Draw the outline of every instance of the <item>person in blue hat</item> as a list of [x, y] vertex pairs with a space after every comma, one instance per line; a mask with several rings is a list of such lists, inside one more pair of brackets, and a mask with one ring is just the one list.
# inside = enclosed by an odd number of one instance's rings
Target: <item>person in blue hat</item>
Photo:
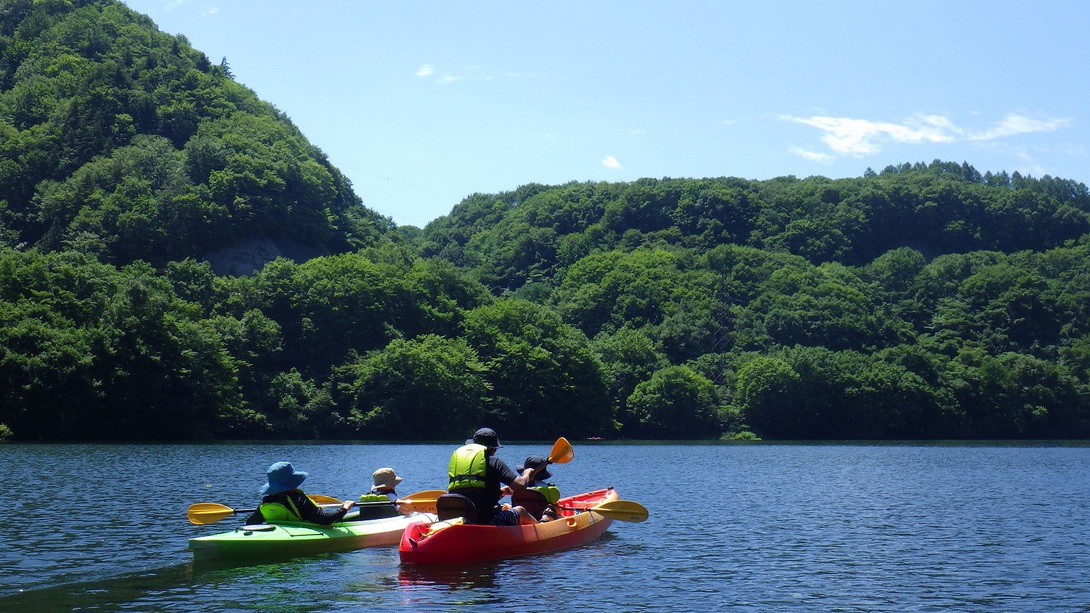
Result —
[[269, 466], [267, 473], [267, 483], [257, 490], [263, 497], [260, 506], [247, 520], [247, 524], [257, 524], [272, 521], [283, 521], [306, 522], [323, 525], [329, 525], [344, 518], [345, 514], [355, 505], [354, 501], [345, 501], [342, 505], [335, 507], [320, 507], [306, 495], [300, 486], [307, 476], [308, 472], [296, 471], [289, 462], [277, 462]]
[[453, 452], [448, 468], [448, 493], [463, 496], [473, 502], [476, 514], [471, 523], [497, 525], [513, 525], [538, 523], [536, 519], [521, 506], [514, 506], [509, 509], [503, 509], [497, 504], [507, 489], [500, 486], [507, 485], [511, 491], [524, 490], [532, 480], [533, 468], [528, 468], [520, 474], [511, 469], [504, 461], [494, 455], [497, 449], [502, 446], [495, 431], [490, 428], [481, 428], [461, 447]]

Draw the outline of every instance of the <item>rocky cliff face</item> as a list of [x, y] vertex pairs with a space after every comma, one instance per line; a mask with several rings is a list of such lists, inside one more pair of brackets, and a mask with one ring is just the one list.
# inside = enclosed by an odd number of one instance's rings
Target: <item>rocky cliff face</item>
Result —
[[307, 244], [291, 239], [274, 239], [267, 237], [260, 237], [246, 240], [226, 248], [205, 255], [205, 259], [209, 262], [216, 274], [222, 276], [248, 276], [276, 258], [284, 257], [298, 263], [320, 256], [329, 255], [329, 251], [319, 246]]

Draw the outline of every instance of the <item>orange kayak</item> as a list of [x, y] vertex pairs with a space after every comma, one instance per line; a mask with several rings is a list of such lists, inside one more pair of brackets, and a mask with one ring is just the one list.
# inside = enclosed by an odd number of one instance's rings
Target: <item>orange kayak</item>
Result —
[[612, 523], [612, 519], [589, 509], [604, 503], [618, 500], [618, 495], [614, 489], [609, 488], [560, 499], [561, 516], [556, 520], [531, 525], [511, 526], [497, 526], [465, 524], [461, 519], [421, 523], [408, 526], [402, 536], [399, 548], [400, 561], [405, 564], [450, 564], [483, 562], [545, 553], [585, 544], [599, 538]]

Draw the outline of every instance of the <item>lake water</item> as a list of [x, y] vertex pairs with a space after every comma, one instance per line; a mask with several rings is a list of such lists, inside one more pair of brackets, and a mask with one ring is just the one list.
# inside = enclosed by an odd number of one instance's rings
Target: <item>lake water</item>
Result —
[[[252, 566], [214, 568], [194, 567], [186, 540], [235, 527], [234, 517], [206, 527], [188, 524], [184, 511], [193, 502], [217, 502], [238, 508], [255, 506], [266, 466], [281, 459], [311, 473], [306, 490], [342, 498], [358, 496], [369, 484], [372, 470], [389, 465], [405, 478], [399, 494], [443, 487], [451, 445], [303, 444], [144, 445], [0, 445], [4, 468], [0, 475], [8, 515], [0, 524], [0, 611], [357, 611], [362, 610], [495, 611], [1090, 611], [1090, 447], [1083, 445], [722, 445], [608, 444], [574, 441], [575, 459], [551, 469], [562, 492], [571, 494], [607, 486], [650, 509], [650, 520], [641, 524], [614, 522], [603, 539], [556, 555], [439, 571], [400, 567], [395, 548], [373, 549]], [[498, 454], [514, 466], [529, 454], [547, 455], [553, 441], [536, 444], [507, 444]]]

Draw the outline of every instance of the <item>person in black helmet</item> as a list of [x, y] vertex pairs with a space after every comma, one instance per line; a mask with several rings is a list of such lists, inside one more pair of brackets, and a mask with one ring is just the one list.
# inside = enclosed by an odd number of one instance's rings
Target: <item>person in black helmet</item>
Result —
[[538, 523], [536, 519], [519, 505], [506, 510], [499, 507], [498, 503], [503, 494], [502, 485], [506, 485], [515, 491], [524, 489], [530, 484], [533, 468], [527, 468], [520, 474], [511, 469], [504, 461], [493, 454], [501, 445], [495, 431], [489, 428], [480, 428], [466, 443], [452, 454], [448, 470], [449, 483], [447, 491], [451, 494], [458, 494], [470, 499], [476, 508], [476, 516], [472, 523], [498, 525], [513, 525]]

